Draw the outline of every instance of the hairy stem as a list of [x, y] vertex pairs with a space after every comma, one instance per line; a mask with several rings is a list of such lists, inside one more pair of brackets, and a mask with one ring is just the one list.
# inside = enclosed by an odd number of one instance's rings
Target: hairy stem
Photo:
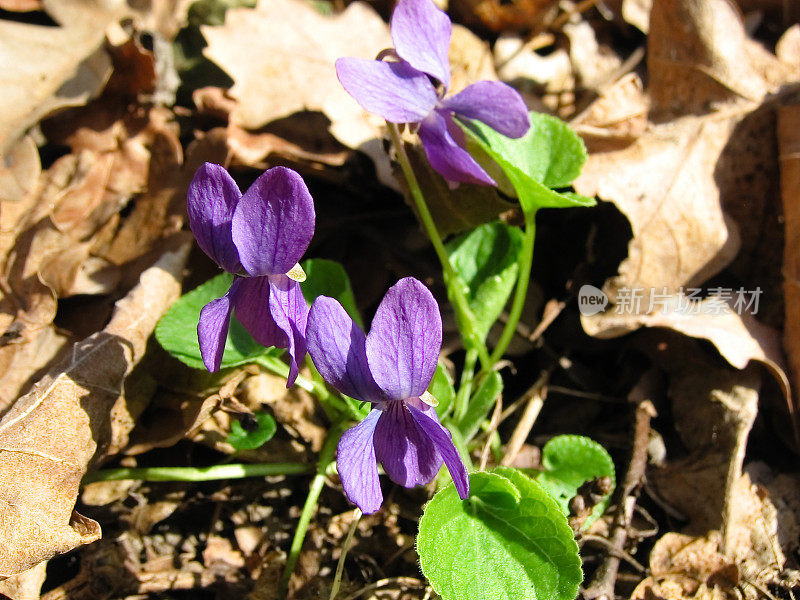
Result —
[[442, 266], [445, 283], [459, 323], [462, 334], [469, 347], [474, 348], [478, 353], [482, 366], [486, 370], [491, 370], [492, 364], [487, 349], [475, 326], [475, 318], [469, 306], [465, 291], [466, 286], [451, 265], [448, 254], [431, 215], [405, 149], [396, 124], [387, 123], [388, 128], [397, 154], [397, 158], [407, 183], [421, 223], [431, 241]]
[[459, 423], [464, 417], [467, 411], [470, 397], [472, 392], [472, 385], [478, 352], [473, 349], [469, 349], [466, 354], [458, 391], [455, 402], [453, 419], [455, 423]]

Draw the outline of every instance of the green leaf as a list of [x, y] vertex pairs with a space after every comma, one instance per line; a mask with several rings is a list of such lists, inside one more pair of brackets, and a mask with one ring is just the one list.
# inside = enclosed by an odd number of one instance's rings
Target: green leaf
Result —
[[456, 394], [452, 381], [445, 367], [440, 363], [438, 363], [434, 375], [428, 388], [428, 390], [439, 403], [435, 408], [437, 415], [441, 418], [446, 415], [455, 400]]
[[485, 338], [492, 325], [501, 313], [512, 290], [517, 277], [518, 267], [517, 263], [523, 243], [523, 235], [520, 230], [500, 222], [492, 222], [480, 226], [471, 232], [447, 244], [451, 264], [467, 287], [467, 298], [471, 309], [476, 318], [476, 327], [480, 336]]
[[[233, 276], [227, 273], [222, 273], [184, 295], [176, 302], [159, 322], [155, 331], [156, 338], [163, 348], [180, 361], [193, 368], [204, 369], [197, 337], [197, 328], [200, 312], [203, 306], [212, 300], [223, 296], [231, 285]], [[254, 362], [256, 358], [263, 356], [281, 356], [282, 350], [274, 348], [266, 348], [257, 343], [234, 316], [231, 321], [220, 368], [227, 368]]]
[[574, 600], [582, 577], [578, 548], [566, 519], [553, 499], [536, 483], [518, 471], [508, 468], [499, 468], [491, 472], [478, 472], [470, 474], [471, 496], [462, 502], [452, 484], [438, 492], [428, 504], [420, 521], [417, 545], [422, 570], [437, 593], [445, 600], [474, 600], [478, 598], [496, 600]]
[[308, 259], [301, 264], [308, 278], [300, 285], [306, 301], [310, 304], [320, 295], [329, 296], [339, 301], [350, 316], [363, 330], [363, 321], [357, 308], [349, 277], [341, 264], [333, 260], [321, 259]]
[[[508, 186], [503, 183], [505, 178], [511, 184], [523, 210], [528, 213], [544, 207], [592, 206], [596, 203], [593, 199], [573, 194], [561, 194], [549, 188], [567, 187], [578, 175], [587, 157], [586, 149], [581, 139], [561, 120], [545, 114], [530, 112], [531, 127], [524, 137], [516, 139], [508, 138], [482, 123], [475, 121], [461, 125], [467, 136], [468, 148], [495, 178], [503, 191], [509, 193]], [[495, 164], [485, 161], [487, 155]], [[498, 167], [502, 172], [502, 177], [498, 172]]]
[[[543, 447], [542, 462], [545, 470], [536, 476], [537, 482], [555, 498], [565, 515], [569, 515], [569, 502], [576, 494], [578, 489], [584, 482], [601, 477], [610, 477], [612, 481], [612, 494], [615, 483], [615, 472], [613, 460], [601, 445], [587, 437], [576, 435], [562, 435], [553, 438]], [[591, 516], [585, 521], [584, 528], [588, 526], [602, 514], [610, 501], [611, 492], [594, 508]]]
[[466, 440], [470, 440], [475, 434], [496, 400], [498, 395], [502, 392], [503, 386], [503, 380], [499, 373], [495, 371], [491, 371], [481, 382], [472, 397], [466, 412], [461, 420], [457, 425], [463, 436]]
[[257, 449], [272, 438], [276, 432], [277, 427], [274, 419], [270, 414], [263, 412], [259, 412], [254, 415], [256, 420], [257, 428], [251, 431], [247, 431], [241, 424], [239, 420], [234, 420], [231, 427], [231, 431], [226, 440], [227, 443], [234, 447], [237, 451]]

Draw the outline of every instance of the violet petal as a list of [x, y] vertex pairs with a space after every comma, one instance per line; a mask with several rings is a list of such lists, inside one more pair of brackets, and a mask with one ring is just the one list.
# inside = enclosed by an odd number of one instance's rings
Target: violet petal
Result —
[[267, 347], [271, 346], [285, 348], [289, 345], [288, 338], [282, 329], [276, 324], [269, 307], [270, 297], [269, 277], [245, 277], [235, 279], [239, 287], [234, 304], [235, 316], [255, 340], [263, 346]]
[[220, 367], [229, 328], [231, 311], [239, 292], [239, 279], [235, 279], [225, 296], [207, 303], [201, 310], [197, 328], [198, 341], [203, 362], [209, 372], [217, 372]]
[[445, 116], [438, 110], [434, 110], [422, 123], [418, 133], [429, 162], [433, 168], [449, 181], [456, 182], [471, 183], [481, 185], [496, 185], [495, 181], [489, 175], [472, 157], [468, 152], [458, 145], [448, 128], [449, 115]]
[[438, 305], [430, 291], [419, 281], [410, 276], [399, 281], [387, 291], [376, 312], [366, 342], [366, 350], [369, 369], [375, 381], [389, 399], [398, 400], [421, 396], [426, 390], [435, 372], [442, 339], [442, 323]]
[[450, 82], [449, 47], [452, 27], [450, 18], [430, 0], [401, 0], [394, 10], [391, 21], [391, 33], [395, 48], [400, 57], [411, 64], [417, 70], [422, 71], [436, 78], [447, 88]]
[[496, 81], [481, 81], [469, 86], [457, 94], [446, 99], [442, 103], [443, 107], [463, 117], [480, 121], [507, 137], [518, 138], [524, 135], [530, 127], [530, 120], [527, 108], [520, 94], [512, 87], [502, 82]]
[[299, 367], [306, 354], [306, 328], [309, 309], [298, 282], [292, 280], [284, 275], [269, 276], [269, 309], [275, 323], [284, 333], [288, 341], [287, 351], [289, 356], [289, 374], [287, 380], [287, 388], [294, 384], [299, 372]]
[[375, 430], [374, 436], [375, 456], [382, 464], [387, 475], [395, 482], [406, 487], [428, 484], [436, 475], [444, 461], [436, 445], [424, 429], [419, 426], [409, 410], [407, 403], [400, 401], [389, 401], [384, 406], [384, 412]]
[[380, 486], [373, 439], [376, 426], [383, 413], [380, 409], [373, 409], [361, 423], [343, 433], [338, 443], [337, 450], [337, 468], [346, 495], [350, 501], [360, 508], [364, 514], [370, 514], [376, 512], [380, 507], [383, 498]]
[[273, 167], [259, 176], [242, 197], [237, 206], [232, 219], [232, 239], [238, 250], [242, 266], [252, 276], [260, 276], [286, 273], [301, 259], [313, 236], [315, 225], [315, 214], [313, 200], [301, 176], [294, 171], [284, 167]]
[[407, 62], [386, 62], [357, 58], [341, 58], [336, 61], [336, 69], [338, 78], [345, 90], [367, 111], [376, 114], [393, 123], [414, 123], [423, 120], [433, 109], [437, 101], [437, 95], [432, 83], [426, 74], [414, 68]]
[[365, 342], [366, 338], [362, 330], [351, 318], [339, 302], [332, 298], [321, 296], [314, 301], [309, 313], [306, 336], [309, 353], [322, 377], [337, 390], [358, 400], [376, 402], [385, 399], [370, 373], [366, 355]]
[[452, 441], [451, 434], [441, 425], [435, 412], [432, 408], [422, 411], [409, 404], [408, 409], [413, 419], [435, 445], [447, 466], [460, 497], [464, 499], [469, 498], [469, 478], [465, 467]]
[[238, 252], [232, 240], [231, 227], [232, 216], [241, 194], [235, 182], [224, 168], [219, 165], [205, 162], [196, 172], [188, 188], [187, 205], [189, 224], [201, 249], [220, 266], [228, 272], [235, 273], [241, 269]]

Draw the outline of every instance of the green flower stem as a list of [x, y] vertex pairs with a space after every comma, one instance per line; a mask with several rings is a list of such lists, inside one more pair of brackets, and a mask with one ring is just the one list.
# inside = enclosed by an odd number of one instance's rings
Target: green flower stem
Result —
[[298, 560], [310, 521], [314, 513], [327, 476], [328, 470], [334, 461], [334, 456], [339, 439], [348, 425], [340, 422], [332, 426], [324, 443], [317, 464], [317, 472], [311, 484], [291, 545], [278, 592], [279, 597], [285, 598], [288, 591], [289, 580]]
[[[521, 316], [527, 294], [532, 266], [535, 236], [535, 211], [525, 213], [525, 230], [519, 262], [519, 272], [513, 300], [508, 319], [501, 335], [491, 355], [490, 365], [494, 365], [501, 359], [513, 338]], [[488, 371], [484, 363], [482, 371]]]
[[102, 481], [134, 480], [149, 481], [178, 481], [193, 482], [252, 477], [304, 474], [311, 471], [310, 465], [302, 463], [258, 463], [254, 464], [226, 464], [207, 467], [158, 467], [136, 468], [119, 468], [102, 470], [86, 475], [81, 483], [85, 484]]
[[465, 292], [465, 285], [461, 279], [454, 270], [449, 260], [449, 256], [445, 248], [429, 210], [407, 154], [396, 124], [387, 123], [400, 166], [406, 180], [420, 220], [430, 239], [442, 266], [445, 283], [459, 323], [461, 332], [469, 346], [477, 351], [483, 368], [489, 370], [492, 366], [488, 352], [484, 343], [477, 331], [475, 324], [475, 318], [469, 306]]
[[469, 401], [472, 391], [472, 386], [477, 358], [477, 351], [470, 349], [466, 353], [465, 360], [458, 391], [455, 402], [453, 419], [455, 423], [459, 423], [464, 417], [467, 411]]

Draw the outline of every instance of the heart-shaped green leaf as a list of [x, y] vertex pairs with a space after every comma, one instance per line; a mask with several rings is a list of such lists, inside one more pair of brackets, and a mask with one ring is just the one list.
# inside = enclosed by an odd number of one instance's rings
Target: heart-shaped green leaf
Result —
[[[157, 325], [155, 332], [156, 338], [163, 348], [175, 357], [192, 368], [204, 369], [197, 337], [197, 327], [201, 308], [210, 301], [223, 296], [231, 285], [233, 276], [227, 273], [222, 273], [184, 295], [174, 304]], [[258, 357], [269, 356], [280, 356], [282, 350], [274, 348], [266, 348], [257, 343], [234, 316], [231, 321], [220, 368], [228, 368], [254, 362]]]
[[338, 300], [353, 320], [363, 329], [364, 325], [356, 304], [350, 280], [344, 268], [339, 262], [325, 259], [307, 259], [302, 266], [308, 278], [300, 285], [306, 301], [310, 304], [319, 296], [324, 295]]
[[584, 523], [585, 529], [603, 513], [609, 502], [615, 483], [615, 471], [613, 461], [608, 453], [601, 445], [587, 437], [576, 435], [562, 435], [552, 438], [544, 447], [542, 453], [542, 462], [545, 470], [536, 476], [536, 481], [554, 497], [565, 515], [569, 515], [569, 502], [576, 494], [579, 487], [587, 481], [602, 477], [610, 477], [612, 482], [611, 491], [595, 507], [591, 515]]
[[[523, 210], [527, 213], [546, 207], [592, 206], [596, 203], [593, 199], [574, 194], [563, 194], [550, 189], [566, 187], [577, 177], [587, 157], [586, 149], [581, 139], [560, 119], [542, 113], [530, 112], [531, 126], [526, 135], [516, 139], [506, 137], [484, 124], [476, 121], [461, 125], [466, 135], [468, 148], [497, 181], [503, 191], [517, 197]], [[509, 182], [513, 192], [509, 188]]]
[[470, 475], [471, 494], [469, 500], [461, 500], [452, 484], [438, 492], [428, 504], [420, 521], [417, 545], [422, 570], [437, 593], [445, 600], [472, 600], [479, 598], [498, 600], [574, 600], [582, 577], [578, 548], [566, 519], [553, 499], [535, 482], [515, 469], [499, 468], [492, 472], [477, 472]]
[[231, 426], [231, 432], [225, 441], [237, 450], [253, 450], [258, 448], [271, 439], [276, 432], [277, 427], [274, 419], [270, 414], [263, 412], [255, 413], [256, 428], [252, 430], [245, 430], [239, 420], [234, 420]]

